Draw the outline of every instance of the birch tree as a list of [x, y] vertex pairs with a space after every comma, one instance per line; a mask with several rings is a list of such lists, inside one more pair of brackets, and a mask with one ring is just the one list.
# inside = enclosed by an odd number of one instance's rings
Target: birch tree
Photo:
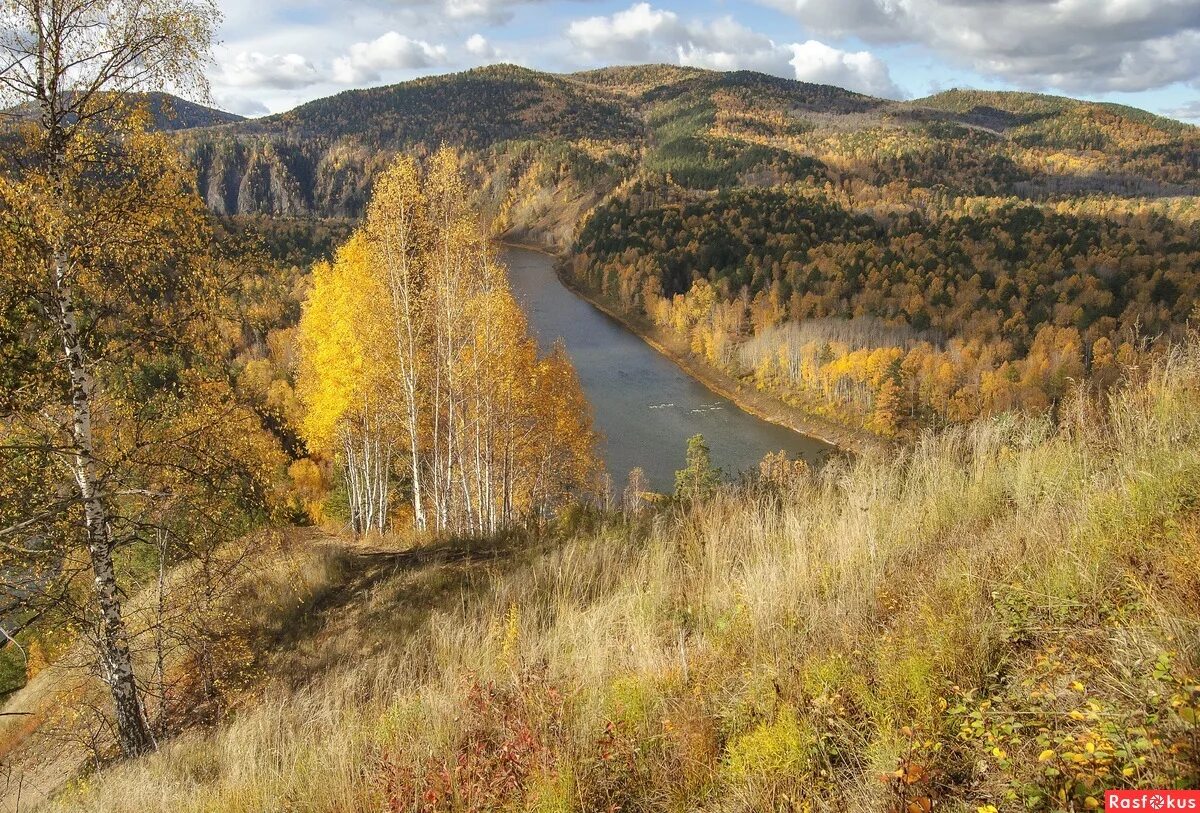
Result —
[[[456, 154], [444, 149], [433, 156], [424, 170], [403, 156], [380, 178], [363, 227], [339, 250], [332, 265], [317, 265], [301, 323], [298, 392], [306, 408], [303, 432], [312, 449], [338, 458], [350, 501], [352, 531], [383, 530], [386, 518], [376, 511], [374, 526], [361, 522], [364, 482], [370, 494], [392, 493], [394, 477], [412, 507], [414, 529], [481, 535], [552, 510], [562, 501], [590, 486], [597, 469], [590, 407], [561, 347], [542, 359], [478, 216], [466, 206], [466, 189]], [[356, 468], [356, 448], [366, 445], [379, 450], [371, 459], [385, 464], [363, 475]], [[348, 445], [338, 439], [364, 436], [368, 430], [372, 440]], [[403, 465], [389, 471], [386, 462], [403, 459]]]
[[300, 324], [301, 353], [296, 392], [307, 407], [300, 429], [312, 451], [337, 457], [341, 465], [350, 509], [350, 524], [354, 533], [385, 530], [388, 510], [391, 464], [395, 447], [389, 411], [395, 393], [394, 332], [385, 285], [369, 255], [367, 242], [360, 231], [338, 251], [333, 263], [319, 263], [314, 269], [311, 289], [304, 306]]
[[424, 484], [422, 430], [424, 417], [428, 408], [421, 379], [426, 367], [423, 351], [430, 338], [427, 271], [425, 256], [428, 250], [428, 232], [425, 208], [416, 164], [412, 159], [400, 156], [375, 184], [373, 196], [368, 209], [364, 230], [382, 274], [391, 310], [389, 318], [396, 362], [394, 371], [402, 398], [400, 422], [408, 444], [408, 468], [415, 528], [423, 531], [427, 526]]
[[[95, 283], [125, 276], [122, 296], [146, 304], [174, 281], [153, 256], [164, 252], [163, 238], [195, 235], [187, 205], [158, 208], [157, 201], [178, 199], [180, 175], [172, 171], [155, 176], [157, 164], [171, 162], [161, 145], [142, 137], [123, 110], [130, 92], [163, 87], [203, 90], [201, 67], [218, 14], [206, 0], [3, 0], [0, 4], [0, 105], [17, 107], [21, 144], [6, 155], [2, 205], [9, 236], [5, 258], [11, 291], [24, 289], [34, 304], [22, 315], [50, 327], [57, 335], [61, 380], [45, 388], [62, 394], [57, 403], [68, 429], [58, 451], [71, 469], [73, 494], [58, 503], [61, 510], [78, 511], [93, 576], [101, 673], [112, 693], [119, 741], [126, 755], [140, 754], [155, 746], [135, 680], [113, 563], [114, 495], [107, 491], [95, 422], [97, 401], [104, 397], [95, 375], [95, 353], [121, 343], [135, 327], [152, 332], [159, 326], [150, 307], [138, 312], [139, 323], [121, 325], [114, 335], [103, 335], [117, 309]], [[153, 268], [167, 275], [139, 274]]]

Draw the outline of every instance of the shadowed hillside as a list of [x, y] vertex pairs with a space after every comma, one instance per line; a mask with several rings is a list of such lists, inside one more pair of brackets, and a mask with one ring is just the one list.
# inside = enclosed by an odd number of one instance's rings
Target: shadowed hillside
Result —
[[[162, 92], [125, 94], [128, 105], [145, 107], [151, 118], [150, 126], [153, 130], [174, 131], [215, 126], [246, 121], [244, 117]], [[0, 112], [20, 119], [38, 116], [32, 105], [24, 105]]]

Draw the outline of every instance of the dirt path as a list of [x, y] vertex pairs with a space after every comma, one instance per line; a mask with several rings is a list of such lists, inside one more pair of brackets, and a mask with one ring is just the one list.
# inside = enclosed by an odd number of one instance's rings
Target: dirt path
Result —
[[[251, 639], [268, 680], [298, 685], [314, 680], [358, 653], [389, 640], [398, 640], [406, 631], [423, 623], [429, 613], [455, 605], [487, 582], [486, 573], [512, 563], [521, 547], [515, 539], [490, 541], [456, 540], [411, 547], [379, 541], [354, 542], [316, 528], [285, 528], [278, 549], [256, 564], [251, 573], [269, 573], [273, 567], [285, 575], [296, 572], [291, 566], [308, 567], [323, 562], [317, 569], [324, 574], [299, 606], [293, 606], [272, 628], [256, 630]], [[0, 726], [0, 813], [28, 813], [66, 783], [89, 769], [94, 758], [83, 722], [96, 717], [75, 717], [75, 708], [108, 709], [107, 689], [89, 673], [87, 653], [79, 646], [59, 662], [43, 670], [0, 706]], [[253, 688], [228, 708], [256, 701]], [[101, 747], [111, 750], [111, 736], [100, 731]], [[375, 637], [362, 638], [362, 630], [374, 631]]]

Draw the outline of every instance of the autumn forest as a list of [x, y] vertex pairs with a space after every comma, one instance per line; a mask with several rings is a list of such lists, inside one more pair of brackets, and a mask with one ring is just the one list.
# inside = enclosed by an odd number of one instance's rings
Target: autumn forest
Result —
[[[1035, 93], [954, 89], [902, 102], [760, 73], [650, 64], [553, 74], [505, 64], [351, 90], [250, 119], [214, 107], [209, 75], [222, 14], [210, 0], [0, 0], [0, 811], [127, 811], [858, 811], [988, 813], [1100, 810], [1112, 790], [1200, 788], [1200, 336], [1200, 129], [1132, 107]], [[506, 261], [517, 249], [539, 256], [541, 280], [662, 365], [656, 378], [631, 362], [629, 346], [556, 336]], [[750, 422], [807, 444], [802, 454], [738, 432]], [[712, 434], [755, 453], [746, 467], [720, 460]], [[653, 390], [666, 379], [700, 393], [694, 409]], [[674, 488], [655, 486], [641, 467], [669, 458]], [[613, 472], [608, 449], [623, 442], [642, 463]], [[650, 413], [688, 430], [670, 447]], [[613, 435], [634, 423], [652, 427], [634, 441]]]

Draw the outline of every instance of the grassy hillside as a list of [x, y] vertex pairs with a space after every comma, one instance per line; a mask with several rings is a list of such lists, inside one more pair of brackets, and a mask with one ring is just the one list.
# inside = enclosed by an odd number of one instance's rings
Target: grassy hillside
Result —
[[[926, 436], [902, 453], [831, 464], [820, 472], [726, 491], [710, 501], [630, 517], [573, 514], [544, 536], [459, 543], [410, 553], [363, 552], [340, 545], [299, 547], [281, 572], [303, 573], [306, 590], [288, 592], [290, 626], [262, 644], [261, 685], [212, 729], [193, 729], [150, 758], [124, 764], [74, 784], [45, 809], [102, 811], [593, 810], [1081, 810], [1095, 807], [1104, 787], [1198, 786], [1200, 765], [1200, 601], [1200, 348], [1193, 344], [1138, 372], [1102, 406], [1081, 397], [1064, 404], [1058, 423], [1005, 416]], [[239, 599], [245, 616], [256, 619], [269, 588]]]

